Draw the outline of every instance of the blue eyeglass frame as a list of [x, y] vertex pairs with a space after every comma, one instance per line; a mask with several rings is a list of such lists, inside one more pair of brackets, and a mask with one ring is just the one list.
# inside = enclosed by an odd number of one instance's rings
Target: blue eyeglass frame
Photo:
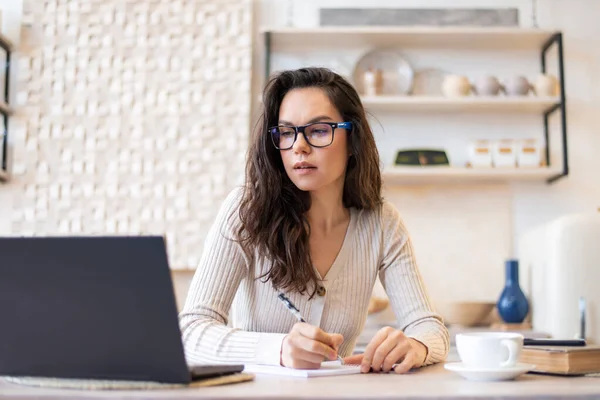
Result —
[[[276, 149], [281, 150], [288, 150], [292, 148], [295, 143], [297, 139], [298, 133], [302, 133], [305, 140], [310, 146], [317, 148], [324, 148], [330, 146], [333, 142], [336, 128], [346, 129], [351, 131], [352, 127], [352, 122], [337, 122], [339, 123], [322, 121], [323, 122], [315, 122], [311, 123], [301, 126], [294, 126], [282, 125], [270, 127], [267, 131], [271, 138], [272, 142]], [[325, 124], [331, 126], [332, 130], [332, 135], [330, 143], [326, 145], [320, 146], [313, 145], [306, 136], [305, 129], [310, 126], [318, 124]], [[277, 145], [273, 136], [276, 129], [281, 128], [279, 127], [293, 128], [295, 132], [294, 140], [290, 146], [285, 148], [282, 148]]]

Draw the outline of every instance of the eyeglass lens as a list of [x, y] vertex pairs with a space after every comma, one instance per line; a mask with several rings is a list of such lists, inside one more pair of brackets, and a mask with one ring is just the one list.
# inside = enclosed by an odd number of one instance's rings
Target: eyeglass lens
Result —
[[[317, 147], [323, 147], [331, 144], [333, 131], [332, 127], [327, 124], [313, 124], [305, 128], [305, 136], [310, 145]], [[279, 126], [272, 130], [273, 141], [278, 148], [283, 149], [288, 149], [293, 146], [295, 138], [295, 129], [292, 127]]]

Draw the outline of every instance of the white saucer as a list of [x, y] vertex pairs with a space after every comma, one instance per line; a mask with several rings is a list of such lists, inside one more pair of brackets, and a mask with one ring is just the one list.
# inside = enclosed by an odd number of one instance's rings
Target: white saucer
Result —
[[462, 362], [446, 363], [445, 365], [445, 369], [455, 372], [469, 380], [478, 381], [494, 381], [511, 380], [525, 373], [534, 369], [536, 365], [519, 363], [512, 367], [483, 369], [472, 368], [466, 367]]

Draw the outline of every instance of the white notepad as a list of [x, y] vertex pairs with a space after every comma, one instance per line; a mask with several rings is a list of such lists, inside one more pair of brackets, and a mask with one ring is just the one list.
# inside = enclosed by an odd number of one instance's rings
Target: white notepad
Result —
[[336, 361], [332, 361], [328, 362], [323, 362], [320, 369], [314, 369], [310, 370], [306, 369], [296, 369], [279, 366], [248, 364], [245, 365], [244, 372], [249, 372], [259, 374], [270, 374], [291, 376], [298, 377], [307, 377], [330, 376], [340, 375], [359, 374], [361, 367], [360, 365], [343, 365]]

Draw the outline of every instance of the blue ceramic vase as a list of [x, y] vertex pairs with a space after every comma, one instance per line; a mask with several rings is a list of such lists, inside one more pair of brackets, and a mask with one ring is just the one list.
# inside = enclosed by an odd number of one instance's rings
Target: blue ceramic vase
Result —
[[501, 294], [497, 304], [499, 314], [505, 323], [522, 323], [529, 311], [529, 303], [525, 295], [519, 285], [519, 264], [517, 260], [508, 260], [505, 262], [506, 276], [505, 286]]

